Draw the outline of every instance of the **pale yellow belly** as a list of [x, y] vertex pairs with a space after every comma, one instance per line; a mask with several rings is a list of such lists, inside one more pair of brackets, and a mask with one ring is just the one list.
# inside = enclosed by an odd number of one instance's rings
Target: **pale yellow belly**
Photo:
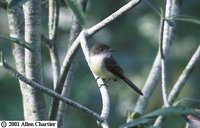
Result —
[[98, 76], [102, 78], [113, 78], [114, 80], [115, 77], [112, 73], [107, 70], [104, 64], [103, 62], [102, 64], [102, 58], [101, 57], [97, 58], [93, 58], [95, 57], [91, 58], [90, 59], [90, 67], [93, 73]]

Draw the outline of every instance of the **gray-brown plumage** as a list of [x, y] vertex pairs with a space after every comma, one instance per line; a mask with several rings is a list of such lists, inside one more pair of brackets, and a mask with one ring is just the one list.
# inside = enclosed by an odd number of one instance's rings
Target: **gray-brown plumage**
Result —
[[112, 51], [108, 45], [102, 44], [94, 44], [92, 48], [90, 49], [89, 56], [89, 61], [90, 67], [93, 73], [94, 73], [98, 76], [105, 79], [110, 79], [117, 80], [115, 79], [120, 78], [136, 92], [140, 95], [144, 95], [143, 94], [139, 88], [124, 75], [123, 70], [111, 55], [111, 51]]

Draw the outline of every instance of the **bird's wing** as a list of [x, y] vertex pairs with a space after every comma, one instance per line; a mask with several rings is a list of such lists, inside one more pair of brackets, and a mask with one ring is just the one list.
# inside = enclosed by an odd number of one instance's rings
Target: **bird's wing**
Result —
[[123, 72], [123, 71], [121, 67], [119, 65], [114, 59], [113, 57], [109, 57], [111, 58], [106, 58], [105, 61], [105, 65], [108, 70], [115, 75], [120, 77], [121, 76], [122, 78]]
[[112, 56], [111, 58], [109, 58], [105, 59], [105, 65], [108, 70], [112, 73], [120, 78], [125, 82], [128, 84], [126, 85], [128, 85], [140, 95], [144, 95], [143, 94], [139, 88], [133, 83], [125, 76], [124, 77], [123, 71], [122, 69], [114, 59]]

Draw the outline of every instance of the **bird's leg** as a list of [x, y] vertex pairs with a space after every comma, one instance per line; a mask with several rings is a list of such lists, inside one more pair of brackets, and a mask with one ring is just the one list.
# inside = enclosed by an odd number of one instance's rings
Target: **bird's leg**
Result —
[[116, 82], [118, 80], [116, 79], [112, 79]]
[[[102, 84], [98, 87], [101, 88], [101, 86], [106, 86], [108, 89], [107, 82], [111, 79], [105, 80], [103, 77], [102, 79], [104, 82], [104, 84]], [[98, 79], [102, 77], [97, 77], [96, 79], [96, 83]]]
[[102, 78], [104, 82], [104, 84], [101, 84], [99, 88], [102, 86], [106, 86], [108, 89], [107, 83], [110, 79], [109, 77], [107, 80]]
[[94, 80], [96, 80], [97, 83], [97, 80], [101, 77], [98, 77]]
[[107, 82], [111, 79], [109, 78], [106, 80], [104, 80], [105, 84], [107, 84]]

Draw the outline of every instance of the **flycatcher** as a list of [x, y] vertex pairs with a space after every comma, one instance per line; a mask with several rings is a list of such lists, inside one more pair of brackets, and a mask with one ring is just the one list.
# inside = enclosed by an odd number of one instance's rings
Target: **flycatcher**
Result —
[[133, 83], [124, 75], [123, 70], [118, 64], [111, 54], [112, 50], [113, 51], [108, 45], [102, 44], [94, 44], [92, 48], [90, 49], [89, 54], [89, 65], [93, 73], [97, 75], [99, 77], [105, 79], [112, 79], [115, 81], [118, 79], [116, 78], [120, 78], [128, 85], [137, 93], [140, 95], [144, 95], [143, 94], [139, 88]]

